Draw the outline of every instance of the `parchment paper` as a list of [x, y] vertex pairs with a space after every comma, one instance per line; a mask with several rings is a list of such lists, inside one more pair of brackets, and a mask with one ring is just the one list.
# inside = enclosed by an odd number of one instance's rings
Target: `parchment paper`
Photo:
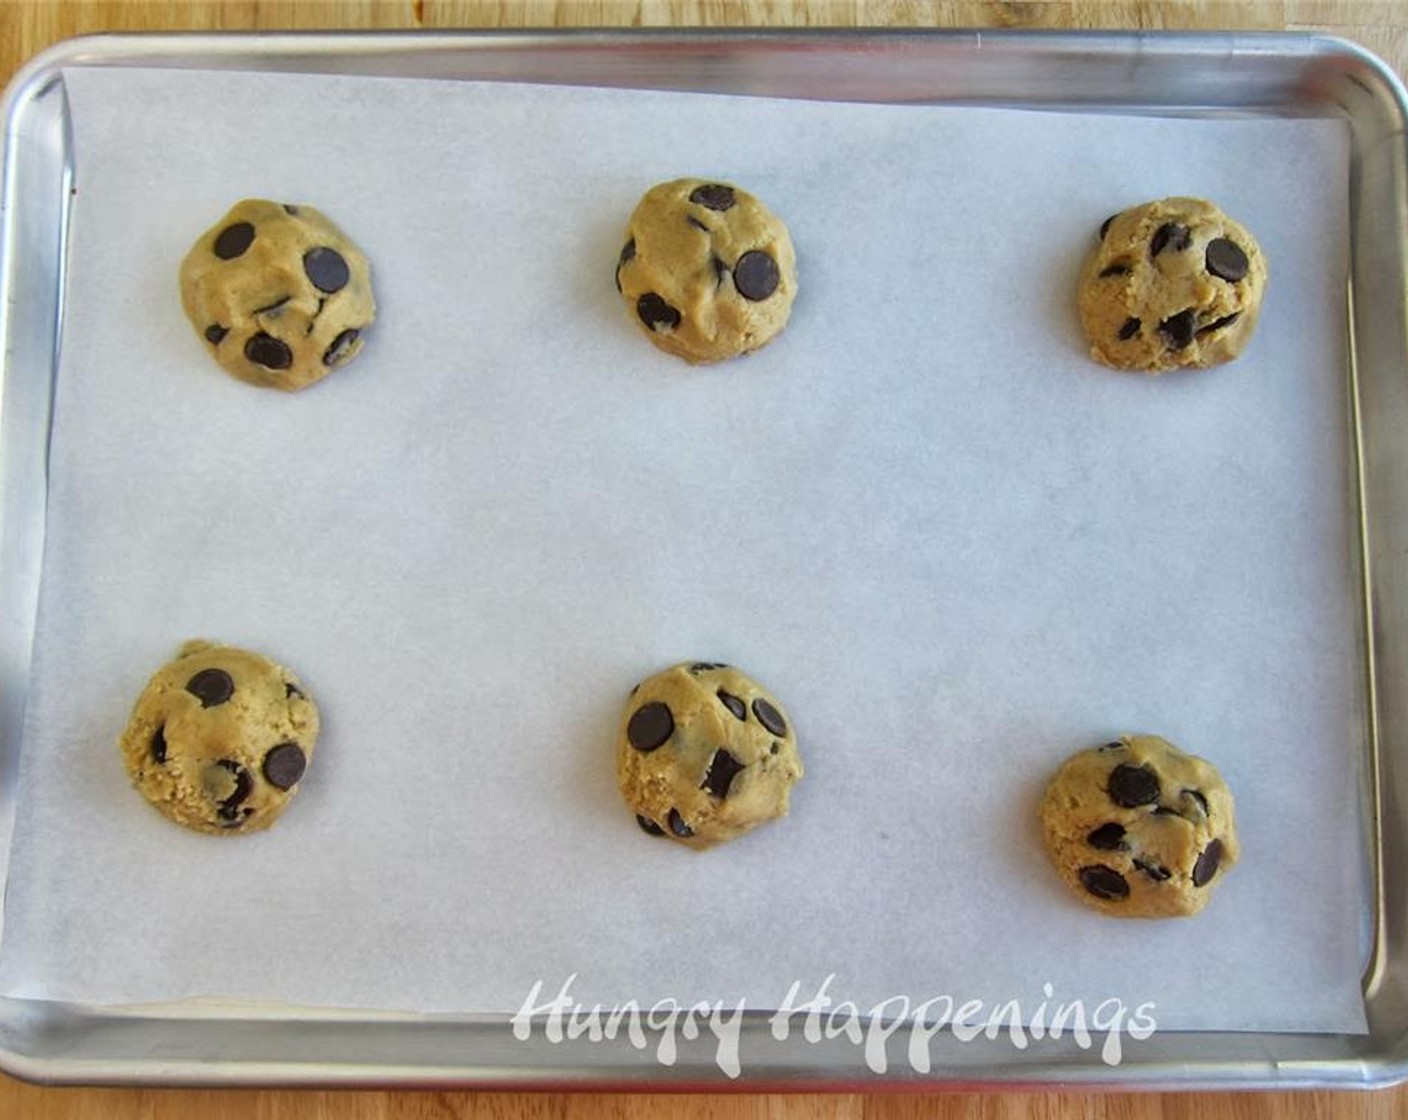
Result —
[[[209, 997], [390, 1009], [515, 1011], [537, 980], [590, 1002], [710, 999], [775, 1008], [793, 983], [865, 1006], [891, 996], [972, 998], [1154, 1001], [1160, 1029], [1362, 1030], [1359, 984], [1367, 907], [1357, 761], [1361, 743], [1344, 361], [1347, 135], [1327, 121], [1187, 121], [380, 80], [84, 69], [68, 73], [78, 165], [40, 623], [0, 973], [5, 993], [103, 1003]], [[323, 709], [326, 732], [296, 805], [272, 833], [229, 841], [183, 833], [128, 788], [115, 743], [146, 677], [193, 635], [264, 649], [301, 672]], [[1217, 762], [1235, 792], [1245, 856], [1197, 920], [1122, 924], [1079, 906], [1046, 866], [1035, 812], [1042, 788], [1066, 754], [1124, 731], [1153, 731]], [[238, 384], [213, 365], [179, 307], [176, 266], [196, 236], [245, 195], [315, 203], [346, 228], [372, 258], [381, 314], [362, 358], [312, 391], [291, 397]], [[680, 659], [722, 659], [752, 671], [790, 705], [808, 766], [789, 819], [703, 856], [642, 835], [616, 793], [610, 743], [628, 688]], [[1212, 197], [1256, 232], [1271, 262], [1271, 290], [1256, 340], [1235, 366], [1153, 379], [1104, 371], [1087, 359], [1074, 314], [1073, 277], [1103, 217], [1170, 193]], [[610, 278], [629, 212], [648, 185], [686, 173], [738, 181], [786, 217], [800, 253], [801, 291], [786, 335], [748, 360], [694, 370], [646, 345], [621, 307]]]

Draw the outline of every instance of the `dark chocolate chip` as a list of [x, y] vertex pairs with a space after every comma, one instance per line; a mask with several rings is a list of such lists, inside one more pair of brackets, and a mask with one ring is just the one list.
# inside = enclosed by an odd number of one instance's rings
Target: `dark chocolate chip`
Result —
[[716, 694], [721, 703], [740, 721], [746, 721], [747, 715], [747, 709], [743, 700], [721, 689]]
[[636, 820], [640, 828], [648, 834], [652, 836], [661, 836], [665, 835], [664, 829], [654, 821], [642, 815], [636, 814]]
[[1109, 779], [1108, 792], [1112, 800], [1122, 807], [1130, 808], [1156, 803], [1160, 794], [1160, 784], [1156, 774], [1149, 766], [1121, 764], [1112, 771]]
[[768, 254], [760, 250], [750, 250], [742, 255], [735, 264], [733, 274], [735, 284], [740, 294], [751, 301], [760, 301], [769, 298], [776, 290], [780, 281], [780, 272], [774, 259]]
[[677, 836], [683, 838], [688, 838], [694, 835], [693, 830], [685, 822], [676, 809], [672, 808], [668, 816], [668, 823], [671, 831]]
[[264, 776], [270, 784], [282, 790], [287, 790], [293, 786], [301, 779], [306, 767], [306, 756], [302, 749], [294, 742], [284, 742], [275, 746], [265, 755], [262, 766]]
[[228, 759], [218, 760], [217, 765], [231, 772], [234, 776], [236, 785], [234, 791], [219, 803], [218, 815], [222, 820], [229, 821], [239, 819], [239, 805], [252, 793], [253, 783], [248, 771], [237, 761]]
[[190, 678], [185, 687], [187, 691], [199, 699], [203, 708], [218, 706], [228, 701], [234, 693], [235, 687], [231, 676], [223, 670], [216, 668], [208, 668], [198, 672]]
[[1222, 842], [1215, 838], [1199, 856], [1192, 871], [1192, 881], [1194, 886], [1201, 888], [1211, 881], [1219, 867], [1223, 852]]
[[699, 186], [690, 194], [689, 201], [703, 206], [709, 209], [721, 212], [726, 211], [735, 205], [736, 199], [734, 190], [729, 186], [721, 184], [707, 184]]
[[1171, 350], [1181, 350], [1190, 345], [1195, 335], [1195, 312], [1190, 308], [1175, 315], [1159, 324], [1159, 332]]
[[167, 745], [164, 734], [164, 725], [156, 729], [151, 741], [151, 756], [158, 763], [165, 763], [167, 756]]
[[298, 686], [290, 682], [285, 682], [285, 686], [286, 698], [294, 698], [292, 697], [304, 698], [305, 694]]
[[1080, 869], [1078, 873], [1081, 883], [1090, 894], [1106, 900], [1123, 900], [1129, 896], [1129, 886], [1123, 876], [1112, 868], [1102, 865], [1092, 865]]
[[1118, 333], [1119, 340], [1129, 340], [1137, 335], [1141, 326], [1141, 322], [1139, 318], [1130, 317], [1124, 323]]
[[250, 222], [238, 222], [227, 227], [218, 235], [214, 243], [214, 253], [218, 258], [227, 260], [239, 257], [248, 249], [255, 236], [255, 227]]
[[212, 344], [218, 346], [228, 333], [228, 329], [218, 324], [214, 324], [206, 328], [204, 332], [204, 337]]
[[687, 218], [687, 220], [691, 225], [700, 230], [707, 233], [711, 232], [708, 226], [690, 214]]
[[1099, 236], [1102, 241], [1105, 238], [1111, 225], [1118, 215], [1116, 214], [1108, 217], [1103, 221], [1099, 229]]
[[1119, 750], [1125, 748], [1125, 743], [1121, 741], [1111, 741], [1101, 746], [1099, 749], [1105, 751]]
[[244, 346], [244, 354], [248, 360], [273, 370], [282, 370], [290, 367], [293, 359], [292, 352], [286, 343], [264, 332], [259, 332], [249, 338]]
[[721, 748], [714, 752], [700, 788], [721, 799], [726, 798], [732, 781], [737, 774], [747, 767], [728, 751]]
[[681, 321], [681, 313], [654, 292], [642, 295], [637, 302], [637, 312], [640, 319], [649, 330], [656, 331], [663, 328], [672, 329], [678, 327]]
[[687, 671], [692, 674], [697, 674], [700, 672], [727, 668], [727, 666], [721, 663], [697, 662], [689, 665]]
[[636, 749], [643, 752], [653, 751], [665, 743], [673, 733], [675, 727], [672, 712], [665, 703], [656, 701], [645, 704], [632, 715], [627, 726], [628, 741]]
[[282, 307], [288, 303], [291, 297], [287, 295], [266, 306], [255, 309], [254, 314], [259, 315], [269, 314], [279, 311]]
[[1216, 238], [1209, 242], [1205, 254], [1205, 266], [1209, 273], [1230, 282], [1236, 282], [1245, 278], [1249, 267], [1248, 258], [1240, 246], [1226, 238]]
[[752, 710], [759, 721], [766, 730], [776, 736], [787, 736], [787, 725], [781, 714], [771, 703], [762, 697], [757, 697], [752, 704]]
[[1237, 321], [1241, 316], [1241, 312], [1235, 312], [1197, 329], [1197, 336], [1203, 336], [1231, 325]]
[[219, 827], [223, 830], [230, 830], [241, 827], [249, 817], [253, 815], [254, 809], [246, 807], [240, 810], [229, 819], [224, 819], [221, 813], [222, 819]]
[[1127, 275], [1131, 273], [1131, 268], [1126, 264], [1115, 264], [1107, 267], [1099, 273], [1099, 278], [1104, 278]]
[[1137, 858], [1133, 860], [1133, 865], [1153, 880], [1160, 882], [1168, 880], [1172, 875], [1169, 871], [1153, 861]]
[[299, 214], [299, 208], [296, 206], [288, 204], [283, 204], [283, 208], [289, 215], [296, 216]]
[[615, 271], [615, 282], [618, 292], [622, 291], [620, 280], [620, 270], [627, 262], [634, 258], [636, 250], [636, 241], [632, 238], [625, 243], [619, 255]]
[[305, 253], [303, 260], [305, 274], [317, 289], [330, 294], [337, 292], [346, 286], [350, 279], [350, 270], [344, 258], [335, 250], [325, 247], [317, 247]]
[[1191, 235], [1187, 226], [1179, 223], [1167, 223], [1159, 227], [1152, 238], [1150, 244], [1151, 256], [1157, 257], [1166, 247], [1176, 251], [1183, 251], [1191, 246]]
[[780, 752], [781, 744], [777, 742], [773, 742], [770, 748], [770, 754], [776, 755]]
[[333, 366], [346, 361], [353, 346], [361, 335], [358, 329], [353, 328], [344, 330], [337, 335], [324, 353], [323, 358], [323, 363], [328, 366]]
[[1109, 851], [1126, 850], [1128, 846], [1124, 843], [1125, 829], [1117, 823], [1112, 822], [1103, 825], [1091, 831], [1087, 837], [1087, 843], [1096, 849]]

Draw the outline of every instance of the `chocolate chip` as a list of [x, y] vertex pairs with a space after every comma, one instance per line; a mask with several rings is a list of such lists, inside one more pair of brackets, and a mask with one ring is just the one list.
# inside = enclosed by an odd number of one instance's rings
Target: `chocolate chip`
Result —
[[716, 694], [721, 703], [740, 721], [746, 721], [747, 715], [747, 709], [743, 700], [721, 689]]
[[294, 742], [284, 742], [275, 746], [265, 755], [262, 766], [264, 776], [269, 783], [279, 789], [286, 790], [292, 787], [301, 779], [306, 767], [306, 756], [302, 749]]
[[1112, 822], [1103, 825], [1090, 832], [1087, 837], [1087, 843], [1096, 849], [1113, 851], [1120, 850], [1126, 850], [1128, 846], [1124, 843], [1125, 829], [1117, 823]]
[[1133, 865], [1153, 880], [1160, 882], [1168, 880], [1172, 875], [1169, 871], [1153, 861], [1137, 858], [1133, 860]]
[[244, 351], [246, 358], [252, 362], [273, 370], [287, 369], [292, 364], [293, 356], [289, 347], [282, 341], [264, 332], [259, 332], [249, 338], [245, 344]]
[[776, 290], [780, 281], [780, 273], [774, 258], [760, 250], [750, 250], [742, 255], [735, 264], [733, 274], [735, 284], [740, 294], [751, 301], [760, 301], [769, 298]]
[[720, 748], [713, 755], [700, 788], [721, 799], [726, 798], [732, 781], [746, 766], [728, 751]]
[[360, 336], [360, 331], [354, 328], [344, 330], [337, 335], [324, 353], [322, 358], [324, 365], [333, 366], [347, 360], [351, 349]]
[[672, 329], [678, 327], [681, 321], [681, 313], [654, 292], [642, 295], [637, 302], [637, 312], [640, 319], [649, 330], [656, 331], [663, 328]]
[[285, 688], [286, 698], [303, 698], [306, 696], [298, 686], [290, 682], [285, 682]]
[[1160, 323], [1159, 332], [1171, 350], [1181, 350], [1190, 345], [1195, 335], [1195, 321], [1194, 310], [1189, 308]]
[[1241, 316], [1241, 312], [1235, 312], [1197, 329], [1197, 335], [1201, 337], [1231, 325], [1237, 321]]
[[658, 824], [652, 820], [642, 815], [636, 814], [636, 820], [640, 828], [648, 834], [652, 836], [663, 836], [665, 833], [663, 828]]
[[238, 222], [227, 227], [218, 235], [214, 243], [214, 253], [218, 258], [227, 260], [239, 257], [248, 249], [255, 236], [255, 228], [250, 222]]
[[1150, 245], [1151, 256], [1156, 257], [1166, 248], [1170, 248], [1176, 251], [1183, 251], [1191, 246], [1191, 236], [1187, 226], [1177, 223], [1167, 223], [1159, 227], [1152, 238]]
[[226, 822], [240, 818], [239, 805], [252, 793], [253, 783], [248, 771], [238, 762], [230, 759], [222, 759], [215, 764], [232, 773], [235, 779], [235, 790], [219, 803], [218, 816]]
[[700, 230], [707, 233], [711, 232], [708, 226], [691, 215], [687, 216], [687, 220], [691, 225]]
[[255, 309], [254, 314], [259, 315], [269, 314], [279, 311], [282, 307], [288, 303], [291, 297], [287, 295], [266, 306]]
[[759, 721], [766, 730], [775, 736], [786, 736], [787, 732], [786, 722], [776, 708], [769, 701], [759, 696], [752, 702], [752, 710]]
[[1236, 282], [1245, 278], [1249, 267], [1248, 258], [1240, 246], [1226, 238], [1216, 238], [1208, 243], [1205, 254], [1205, 267], [1209, 273], [1230, 282]]
[[1121, 764], [1112, 771], [1109, 779], [1108, 792], [1112, 800], [1122, 807], [1131, 808], [1157, 802], [1160, 794], [1160, 784], [1156, 774], [1149, 766]]
[[1108, 217], [1103, 221], [1099, 229], [1099, 237], [1102, 241], [1106, 236], [1111, 225], [1118, 215], [1116, 214]]
[[335, 250], [325, 247], [317, 247], [307, 252], [303, 259], [304, 270], [308, 278], [317, 289], [330, 294], [337, 292], [346, 286], [350, 279], [350, 270], [344, 258]]
[[206, 328], [204, 332], [204, 337], [212, 344], [218, 346], [228, 333], [228, 329], [218, 324], [214, 324]]
[[164, 725], [156, 729], [151, 741], [151, 756], [158, 763], [165, 763], [167, 756], [167, 745], [164, 734]]
[[1215, 838], [1199, 856], [1192, 871], [1192, 881], [1194, 886], [1200, 888], [1206, 885], [1215, 875], [1219, 867], [1223, 851], [1222, 841]]
[[627, 725], [627, 739], [634, 748], [643, 752], [653, 751], [666, 742], [673, 733], [675, 727], [672, 712], [665, 703], [656, 701], [645, 704], [632, 715]]
[[1130, 316], [1122, 326], [1118, 333], [1119, 340], [1129, 340], [1139, 333], [1141, 325], [1141, 320]]
[[198, 672], [190, 678], [185, 687], [187, 691], [199, 699], [203, 708], [218, 706], [228, 701], [235, 691], [234, 683], [229, 673], [217, 668], [208, 668]]
[[1115, 264], [1106, 268], [1099, 273], [1099, 278], [1104, 278], [1127, 275], [1131, 273], [1131, 268], [1126, 264]]
[[726, 211], [735, 205], [736, 201], [735, 191], [730, 187], [722, 184], [704, 184], [692, 191], [688, 201], [704, 206], [709, 209], [721, 212]]
[[696, 674], [700, 672], [715, 670], [728, 667], [720, 663], [698, 662], [689, 665], [687, 671], [692, 674]]
[[1125, 743], [1121, 741], [1111, 741], [1101, 746], [1099, 749], [1103, 751], [1110, 751], [1123, 749], [1125, 747]]
[[676, 809], [672, 808], [669, 813], [668, 820], [670, 831], [680, 838], [688, 838], [694, 835], [692, 828], [686, 824]]
[[621, 293], [620, 272], [621, 268], [636, 255], [636, 241], [632, 238], [625, 243], [619, 255], [615, 271], [615, 282], [617, 290]]
[[1129, 896], [1129, 886], [1123, 876], [1113, 869], [1103, 865], [1092, 865], [1080, 869], [1078, 873], [1081, 883], [1089, 893], [1097, 897], [1108, 900], [1123, 900]]
[[776, 755], [780, 752], [781, 744], [777, 742], [773, 742], [770, 748], [770, 754]]

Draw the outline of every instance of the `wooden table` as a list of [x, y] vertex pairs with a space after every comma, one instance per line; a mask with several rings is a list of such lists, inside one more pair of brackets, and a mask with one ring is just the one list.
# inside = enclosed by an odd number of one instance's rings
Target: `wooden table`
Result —
[[[1408, 72], [1408, 2], [1401, 0], [1020, 0], [987, 3], [982, 0], [813, 0], [365, 0], [0, 0], [0, 71], [5, 81], [26, 58], [59, 39], [99, 30], [575, 26], [997, 26], [1059, 28], [1169, 28], [1315, 29], [1351, 38], [1379, 53], [1402, 75]], [[189, 1120], [253, 1115], [263, 1120], [429, 1120], [471, 1115], [507, 1120], [643, 1120], [686, 1110], [701, 1120], [801, 1120], [893, 1120], [937, 1116], [982, 1120], [1259, 1120], [1385, 1120], [1408, 1117], [1408, 1086], [1375, 1094], [978, 1094], [767, 1095], [479, 1094], [452, 1092], [366, 1092], [47, 1089], [31, 1087], [0, 1076], [0, 1120]]]

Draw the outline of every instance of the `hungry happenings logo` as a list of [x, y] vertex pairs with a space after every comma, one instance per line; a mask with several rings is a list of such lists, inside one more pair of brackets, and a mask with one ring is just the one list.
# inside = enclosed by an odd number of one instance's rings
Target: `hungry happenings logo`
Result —
[[[1123, 1057], [1122, 1035], [1141, 1043], [1157, 1031], [1153, 1002], [1139, 1003], [1132, 1011], [1120, 998], [1105, 998], [1088, 1011], [1083, 1000], [1057, 1001], [1052, 983], [1042, 984], [1040, 999], [1025, 1006], [1018, 998], [992, 1004], [976, 999], [960, 1001], [945, 993], [916, 1003], [903, 994], [887, 998], [863, 1010], [851, 999], [836, 1001], [830, 992], [837, 975], [832, 972], [806, 998], [802, 982], [793, 982], [782, 1000], [763, 1005], [772, 1038], [781, 1043], [795, 1036], [810, 1044], [843, 1039], [861, 1050], [867, 1068], [880, 1075], [892, 1068], [891, 1038], [903, 1044], [905, 1063], [920, 1075], [932, 1071], [931, 1041], [944, 1030], [960, 1043], [1003, 1037], [1017, 1050], [1025, 1050], [1032, 1040], [1071, 1038], [1084, 1051], [1099, 1043], [1101, 1060], [1118, 1067]], [[561, 984], [555, 997], [544, 999], [544, 982], [536, 981], [511, 1022], [514, 1038], [527, 1042], [538, 1028], [546, 1042], [610, 1042], [623, 1037], [635, 1050], [653, 1049], [658, 1064], [672, 1067], [678, 1059], [680, 1039], [692, 1042], [708, 1033], [714, 1037], [714, 1062], [729, 1079], [741, 1076], [745, 1000], [684, 1002], [668, 997], [646, 1007], [633, 1000], [609, 1006], [581, 1004], [571, 992], [579, 977], [574, 972]]]

